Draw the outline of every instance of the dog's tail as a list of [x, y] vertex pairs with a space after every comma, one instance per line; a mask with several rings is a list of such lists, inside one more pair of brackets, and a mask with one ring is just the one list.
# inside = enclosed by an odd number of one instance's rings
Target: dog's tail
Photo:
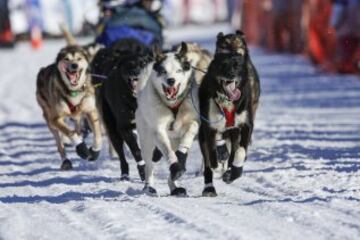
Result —
[[64, 23], [61, 23], [59, 26], [62, 33], [65, 39], [68, 46], [75, 45], [77, 45], [77, 42], [75, 38], [70, 32], [69, 30]]

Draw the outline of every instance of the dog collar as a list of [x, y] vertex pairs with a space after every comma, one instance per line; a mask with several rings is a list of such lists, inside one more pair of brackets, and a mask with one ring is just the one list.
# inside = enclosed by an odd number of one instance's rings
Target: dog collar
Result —
[[69, 90], [69, 93], [70, 97], [76, 97], [80, 94], [78, 93], [84, 92], [86, 85], [85, 83], [81, 88], [80, 90]]
[[73, 97], [77, 97], [79, 93], [79, 91], [70, 91], [70, 96]]

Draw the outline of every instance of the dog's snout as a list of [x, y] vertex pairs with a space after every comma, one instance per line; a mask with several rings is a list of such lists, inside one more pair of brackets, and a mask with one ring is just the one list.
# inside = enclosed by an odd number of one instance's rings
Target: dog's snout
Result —
[[169, 86], [173, 86], [175, 83], [175, 79], [173, 78], [169, 78], [168, 80], [167, 78], [167, 83]]
[[71, 64], [70, 65], [70, 69], [73, 70], [77, 70], [79, 65], [77, 63], [73, 63]]

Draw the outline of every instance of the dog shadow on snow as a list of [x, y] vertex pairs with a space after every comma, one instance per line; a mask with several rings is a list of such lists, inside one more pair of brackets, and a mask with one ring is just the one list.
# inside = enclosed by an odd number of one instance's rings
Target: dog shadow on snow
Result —
[[[88, 198], [93, 199], [111, 199], [116, 198], [124, 194], [122, 192], [105, 189], [96, 192], [92, 192], [68, 191], [59, 195], [49, 195], [41, 196], [37, 195], [31, 196], [22, 196], [14, 195], [10, 196], [0, 197], [0, 203], [35, 203], [43, 201], [51, 203], [59, 204], [64, 203], [71, 201], [82, 201]], [[67, 186], [73, 186], [85, 184], [110, 183], [115, 182], [119, 179], [114, 178], [98, 176], [80, 175], [76, 175], [71, 177], [54, 177], [39, 181], [25, 180], [12, 183], [0, 183], [0, 189], [13, 188], [21, 187], [25, 188], [28, 187], [43, 188], [48, 187], [52, 185], [59, 184], [63, 184]], [[29, 174], [36, 174], [36, 171], [48, 171], [55, 170], [51, 168], [45, 168], [43, 169], [36, 170]], [[18, 173], [14, 173], [15, 177]]]
[[[19, 203], [26, 203], [33, 204], [44, 201], [49, 203], [58, 204], [66, 203], [72, 201], [83, 201], [87, 199], [96, 199], [109, 200], [120, 197], [122, 195], [124, 195], [124, 193], [118, 191], [108, 190], [103, 190], [96, 192], [82, 192], [70, 191], [63, 193], [59, 195], [51, 196], [50, 195], [44, 196], [35, 195], [33, 196], [16, 196], [18, 195], [2, 197], [0, 199], [0, 203], [12, 204]], [[126, 199], [121, 200], [117, 199], [117, 201], [126, 201]]]

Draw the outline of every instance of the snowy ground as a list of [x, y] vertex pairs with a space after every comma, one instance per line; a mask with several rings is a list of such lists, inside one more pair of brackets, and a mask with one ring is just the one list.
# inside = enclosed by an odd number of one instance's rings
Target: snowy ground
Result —
[[[230, 185], [226, 185], [219, 180], [215, 182], [219, 194], [217, 198], [201, 198], [203, 178], [194, 176], [200, 165], [201, 156], [196, 142], [190, 155], [188, 171], [181, 183], [188, 188], [189, 198], [169, 198], [166, 181], [168, 165], [164, 162], [159, 163], [157, 174], [157, 187], [162, 197], [152, 198], [141, 194], [142, 185], [137, 176], [134, 161], [130, 160], [133, 180], [128, 183], [119, 181], [119, 165], [117, 160], [110, 160], [105, 150], [97, 163], [89, 163], [79, 159], [73, 154], [75, 169], [69, 172], [59, 172], [60, 161], [53, 139], [45, 125], [35, 99], [35, 77], [39, 67], [51, 63], [62, 44], [61, 40], [46, 43], [42, 52], [32, 52], [28, 45], [21, 44], [15, 51], [0, 51], [0, 239], [191, 239], [360, 239], [360, 78], [353, 76], [332, 76], [319, 73], [302, 57], [266, 54], [260, 50], [252, 49], [252, 55], [261, 76], [263, 90], [253, 140], [243, 178]], [[209, 47], [214, 46], [210, 39], [201, 39]], [[174, 32], [172, 36], [182, 36]]]

